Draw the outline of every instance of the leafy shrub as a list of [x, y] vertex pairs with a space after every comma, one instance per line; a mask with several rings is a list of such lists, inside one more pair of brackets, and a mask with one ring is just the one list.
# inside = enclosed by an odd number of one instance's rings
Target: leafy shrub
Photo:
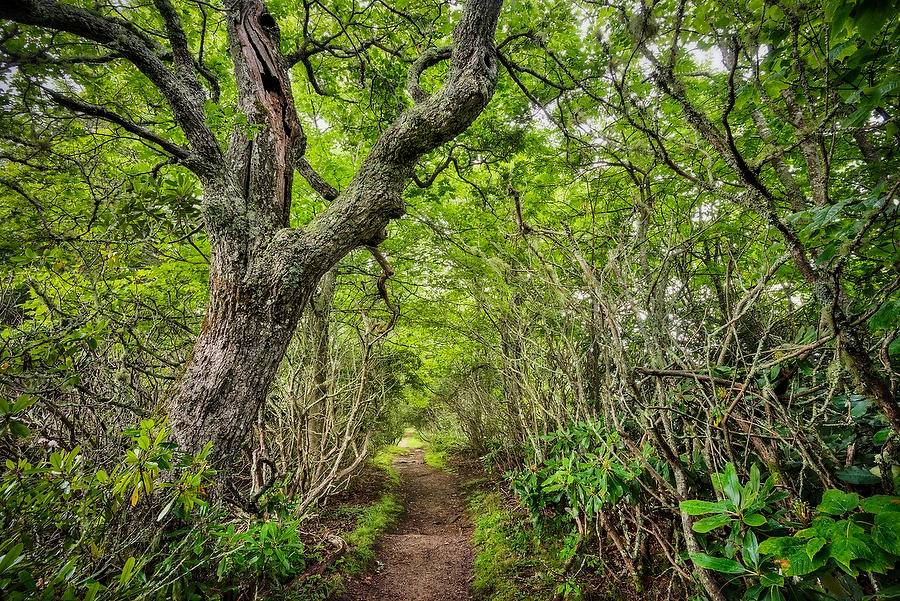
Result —
[[[182, 599], [209, 598], [252, 583], [254, 587], [283, 584], [304, 570], [309, 559], [298, 533], [299, 519], [260, 521], [241, 519], [224, 526], [218, 523], [224, 514], [212, 511], [204, 497], [215, 472], [208, 467], [209, 446], [195, 455], [183, 454], [167, 440], [168, 432], [164, 421], [143, 420], [138, 427], [124, 432], [131, 446], [111, 471], [89, 467], [79, 447], [43, 453], [39, 458], [7, 460], [0, 481], [0, 586], [5, 600], [75, 599]], [[8, 432], [21, 432], [13, 424], [22, 403], [6, 404], [3, 408]], [[185, 526], [172, 533], [172, 524]]]
[[[758, 466], [751, 466], [749, 482], [741, 486], [734, 465], [728, 463], [722, 473], [712, 474], [713, 487], [725, 497], [718, 501], [689, 500], [680, 503], [681, 510], [691, 515], [709, 515], [693, 523], [693, 530], [699, 534], [715, 533], [723, 528], [727, 534], [724, 540], [710, 538], [707, 542], [707, 553], [696, 553], [690, 557], [698, 566], [741, 578], [751, 585], [744, 587], [742, 599], [776, 601], [789, 597], [799, 599], [857, 599], [865, 597], [855, 578], [863, 571], [887, 576], [900, 560], [900, 497], [877, 495], [862, 499], [856, 494], [832, 489], [825, 491], [820, 504], [811, 512], [798, 503], [803, 522], [789, 522], [787, 510], [779, 505], [788, 493], [773, 491], [775, 482], [771, 475], [762, 485]], [[880, 592], [881, 599], [900, 595], [900, 587], [889, 587]]]
[[[208, 447], [194, 455], [178, 453], [174, 445], [166, 442], [168, 433], [164, 422], [143, 419], [138, 428], [124, 432], [132, 446], [111, 472], [89, 467], [79, 447], [45, 453], [38, 459], [7, 459], [0, 480], [0, 527], [3, 533], [0, 543], [0, 587], [9, 599], [94, 598], [112, 598], [128, 596], [145, 586], [143, 569], [150, 559], [135, 533], [142, 521], [154, 526], [171, 514], [185, 519], [196, 513], [205, 514], [208, 507], [204, 497], [214, 472], [207, 464]], [[171, 482], [163, 478], [162, 473], [172, 471], [179, 476]]]
[[299, 520], [251, 521], [243, 532], [231, 524], [221, 531], [212, 533], [221, 539], [222, 557], [218, 564], [217, 575], [220, 581], [249, 581], [264, 585], [268, 579], [278, 585], [282, 585], [303, 572], [309, 559], [305, 547], [298, 534]]
[[[645, 472], [642, 460], [628, 453], [618, 434], [598, 430], [595, 425], [587, 423], [575, 423], [564, 429], [541, 437], [547, 449], [542, 460], [538, 462], [537, 451], [530, 465], [520, 471], [509, 474], [511, 489], [529, 511], [533, 522], [538, 525], [549, 520], [567, 520], [573, 517], [593, 519], [602, 511], [623, 501], [635, 504], [640, 494], [639, 477]], [[652, 458], [652, 448], [647, 444], [643, 450], [645, 461]]]

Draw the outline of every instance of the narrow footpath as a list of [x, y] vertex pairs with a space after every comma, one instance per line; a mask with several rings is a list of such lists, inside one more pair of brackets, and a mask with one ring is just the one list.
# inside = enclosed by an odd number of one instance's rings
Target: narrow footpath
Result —
[[337, 597], [335, 601], [473, 601], [469, 588], [472, 577], [474, 551], [471, 541], [472, 527], [464, 512], [464, 504], [453, 476], [425, 464], [423, 450], [415, 449], [408, 455], [395, 458], [394, 465], [403, 480], [399, 492], [405, 509], [393, 531], [383, 537], [376, 550], [376, 563], [368, 573], [350, 581], [346, 592]]

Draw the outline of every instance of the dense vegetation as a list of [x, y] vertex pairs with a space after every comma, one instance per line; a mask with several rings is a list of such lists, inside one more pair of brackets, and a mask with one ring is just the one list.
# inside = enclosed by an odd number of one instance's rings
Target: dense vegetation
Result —
[[[323, 598], [340, 586], [339, 572], [363, 570], [373, 542], [400, 508], [391, 493], [390, 454], [371, 460], [410, 424], [434, 439], [430, 463], [446, 468], [453, 452], [467, 452], [484, 472], [468, 484], [477, 525], [476, 589], [492, 598], [886, 599], [900, 596], [896, 567], [900, 548], [900, 2], [868, 0], [581, 2], [530, 0], [492, 0], [401, 2], [206, 0], [102, 1], [24, 0], [0, 5], [0, 451], [0, 597], [12, 599]], [[361, 510], [335, 501], [362, 487]]]

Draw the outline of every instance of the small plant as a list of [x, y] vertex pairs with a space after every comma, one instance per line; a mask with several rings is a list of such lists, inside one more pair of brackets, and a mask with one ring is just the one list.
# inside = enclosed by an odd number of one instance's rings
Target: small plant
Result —
[[[816, 510], [803, 511], [809, 525], [788, 522], [786, 509], [777, 504], [789, 495], [774, 490], [775, 481], [771, 475], [761, 486], [759, 468], [751, 466], [749, 481], [743, 486], [739, 483], [735, 467], [728, 463], [723, 473], [712, 474], [713, 487], [726, 497], [718, 501], [689, 500], [680, 503], [680, 509], [690, 515], [709, 515], [692, 524], [694, 531], [700, 534], [712, 533], [723, 528], [728, 532], [724, 541], [707, 538], [707, 553], [691, 554], [692, 562], [701, 567], [741, 578], [751, 584], [744, 589], [742, 600], [779, 601], [787, 597], [809, 599], [867, 599], [855, 579], [862, 571], [882, 575], [890, 574], [900, 559], [900, 497], [878, 495], [862, 499], [856, 494], [832, 489], [825, 492]], [[881, 588], [878, 598], [900, 597], [900, 588]]]
[[220, 546], [221, 552], [225, 554], [219, 562], [217, 570], [217, 575], [220, 581], [238, 580], [264, 584], [268, 579], [277, 585], [282, 585], [303, 572], [309, 559], [306, 549], [298, 534], [299, 520], [292, 519], [250, 522], [244, 531], [238, 530], [233, 523], [215, 535], [222, 539]]

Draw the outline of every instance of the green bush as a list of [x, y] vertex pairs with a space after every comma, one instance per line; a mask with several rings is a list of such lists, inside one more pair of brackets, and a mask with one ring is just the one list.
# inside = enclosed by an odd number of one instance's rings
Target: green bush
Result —
[[[0, 479], [0, 589], [9, 601], [64, 599], [183, 599], [216, 598], [229, 591], [282, 586], [305, 570], [311, 556], [298, 535], [300, 519], [284, 516], [274, 521], [232, 516], [211, 508], [205, 498], [215, 472], [208, 467], [209, 446], [195, 455], [183, 454], [167, 440], [168, 432], [164, 421], [143, 420], [138, 427], [124, 432], [130, 447], [111, 471], [90, 467], [78, 446], [70, 450], [45, 451], [38, 457], [7, 460]], [[5, 424], [14, 422], [8, 414]]]
[[[706, 552], [690, 556], [696, 565], [732, 576], [732, 586], [742, 589], [742, 597], [745, 601], [796, 599], [851, 599], [900, 597], [900, 587], [883, 586], [874, 575], [889, 575], [900, 559], [900, 498], [886, 495], [861, 498], [856, 494], [832, 489], [824, 492], [821, 502], [813, 511], [804, 512], [803, 522], [790, 522], [787, 510], [779, 505], [788, 493], [774, 491], [775, 480], [771, 475], [763, 484], [757, 465], [751, 467], [749, 481], [741, 486], [734, 466], [728, 463], [722, 473], [712, 474], [713, 487], [725, 498], [717, 501], [690, 500], [680, 503], [680, 509], [691, 515], [708, 515], [693, 524], [693, 531], [707, 536]], [[861, 571], [870, 572], [872, 583], [882, 590], [875, 596], [865, 596], [855, 580]], [[715, 536], [724, 530], [724, 538]]]
[[[572, 521], [575, 516], [595, 519], [601, 511], [622, 502], [636, 504], [641, 493], [639, 481], [644, 472], [644, 462], [628, 453], [617, 433], [600, 431], [592, 423], [572, 423], [567, 428], [542, 436], [546, 449], [539, 460], [539, 450], [534, 450], [530, 464], [523, 469], [509, 474], [511, 491], [519, 497], [523, 506], [528, 509], [535, 524]], [[644, 461], [652, 461], [652, 448], [647, 444], [642, 450]]]

